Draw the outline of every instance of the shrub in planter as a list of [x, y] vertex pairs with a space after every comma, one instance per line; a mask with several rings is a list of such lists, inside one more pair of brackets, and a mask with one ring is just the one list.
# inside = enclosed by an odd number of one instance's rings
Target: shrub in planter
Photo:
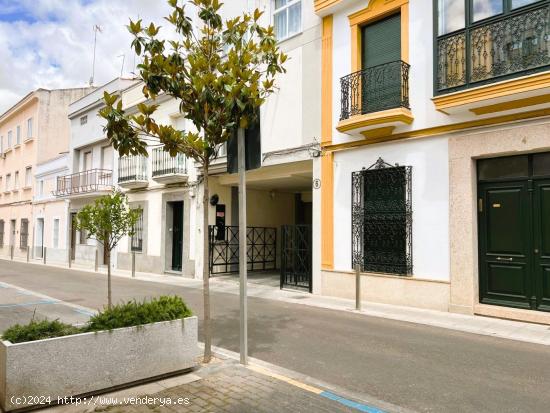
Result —
[[143, 302], [131, 301], [108, 308], [91, 317], [88, 323], [84, 326], [79, 328], [56, 320], [52, 321], [46, 320], [38, 321], [32, 320], [29, 324], [23, 325], [17, 324], [7, 329], [2, 335], [2, 339], [14, 344], [88, 332], [94, 332], [119, 328], [130, 327], [159, 322], [181, 319], [192, 316], [192, 312], [179, 296], [162, 296]]
[[2, 338], [13, 343], [17, 343], [40, 340], [49, 338], [58, 337], [81, 333], [80, 329], [71, 325], [55, 320], [52, 321], [48, 320], [35, 321], [34, 318], [29, 324], [25, 325], [15, 324], [3, 332]]
[[174, 320], [189, 317], [193, 314], [180, 297], [176, 296], [162, 296], [146, 302], [141, 302], [131, 301], [124, 304], [116, 305], [109, 309], [105, 310], [90, 318], [88, 325], [84, 329], [85, 332], [94, 331], [109, 330], [119, 328], [142, 325], [156, 322]]

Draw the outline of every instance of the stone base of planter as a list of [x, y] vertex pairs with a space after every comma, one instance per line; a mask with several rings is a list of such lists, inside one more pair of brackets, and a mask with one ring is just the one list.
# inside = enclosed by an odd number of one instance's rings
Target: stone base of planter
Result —
[[48, 400], [54, 403], [66, 397], [97, 393], [110, 389], [190, 369], [196, 366], [199, 354], [198, 341], [198, 326], [196, 317], [150, 324], [141, 326], [68, 336], [17, 344], [4, 341], [0, 343], [0, 405], [5, 412], [26, 408]]

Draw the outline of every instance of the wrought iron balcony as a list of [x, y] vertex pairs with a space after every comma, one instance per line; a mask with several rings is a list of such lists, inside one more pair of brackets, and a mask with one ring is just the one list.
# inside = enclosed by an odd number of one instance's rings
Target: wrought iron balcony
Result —
[[109, 191], [113, 189], [112, 174], [112, 170], [98, 169], [92, 169], [81, 172], [59, 177], [57, 179], [57, 184], [56, 189], [53, 193], [54, 196], [61, 197], [88, 194], [104, 191]]
[[147, 158], [143, 156], [126, 156], [119, 159], [118, 172], [118, 183], [121, 187], [128, 188], [139, 188], [146, 187], [148, 183], [147, 168]]
[[400, 107], [409, 108], [409, 88], [408, 86], [410, 65], [402, 61], [395, 61], [355, 72], [341, 78], [340, 82], [341, 88], [341, 108], [340, 121], [347, 119], [353, 116], [386, 110]]
[[167, 152], [165, 152], [163, 148], [155, 148], [152, 152], [152, 178], [157, 181], [163, 183], [169, 183], [184, 182], [188, 179], [187, 173], [186, 156], [179, 154], [173, 157]]
[[472, 24], [466, 28], [437, 38], [435, 92], [446, 93], [491, 83], [513, 77], [523, 76], [550, 68], [550, 4], [546, 2], [527, 8]]

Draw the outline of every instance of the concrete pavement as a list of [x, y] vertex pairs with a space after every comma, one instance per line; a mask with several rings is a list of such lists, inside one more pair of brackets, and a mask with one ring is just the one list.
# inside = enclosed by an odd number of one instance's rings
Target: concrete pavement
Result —
[[[545, 346], [466, 333], [428, 326], [263, 298], [251, 297], [249, 301], [249, 349], [252, 356], [360, 394], [367, 394], [377, 399], [418, 411], [487, 412], [547, 412], [550, 405], [549, 380], [550, 365], [549, 348]], [[0, 280], [68, 302], [91, 308], [99, 308], [104, 304], [106, 295], [105, 275], [0, 261]], [[200, 289], [169, 284], [116, 277], [112, 281], [115, 301], [169, 294], [180, 294], [200, 317], [202, 302]], [[214, 345], [238, 352], [238, 297], [231, 293], [213, 291]]]

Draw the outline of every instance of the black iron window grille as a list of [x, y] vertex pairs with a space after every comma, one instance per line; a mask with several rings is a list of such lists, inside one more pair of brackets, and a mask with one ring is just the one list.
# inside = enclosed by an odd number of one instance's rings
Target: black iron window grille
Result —
[[3, 247], [4, 245], [4, 220], [0, 220], [0, 247]]
[[510, 10], [505, 1], [504, 12], [493, 17], [469, 24], [463, 29], [437, 37], [435, 55], [435, 93], [446, 93], [490, 83], [513, 77], [526, 75], [550, 69], [550, 1], [544, 0], [522, 8]]
[[119, 159], [118, 172], [118, 182], [121, 183], [137, 181], [147, 181], [147, 158], [140, 155], [135, 156], [124, 156]]
[[20, 229], [20, 248], [23, 249], [27, 249], [28, 245], [28, 227], [29, 227], [27, 219], [23, 219], [21, 220]]
[[280, 288], [288, 287], [299, 288], [303, 288], [312, 291], [312, 229], [310, 225], [285, 225], [280, 229], [282, 230], [281, 253], [281, 269]]
[[412, 251], [412, 191], [411, 186], [412, 166], [389, 165], [380, 158], [377, 162], [367, 169], [352, 173], [352, 264], [354, 268], [359, 265], [361, 271], [406, 275], [412, 275], [413, 266]]
[[[239, 271], [239, 226], [221, 226], [211, 225], [209, 228], [209, 265], [211, 274], [231, 273], [235, 273]], [[247, 267], [249, 271], [253, 271], [276, 270], [277, 228], [261, 227], [247, 227]], [[221, 230], [226, 233], [222, 236], [217, 232]]]
[[187, 174], [186, 161], [186, 157], [182, 154], [177, 154], [174, 158], [167, 152], [162, 148], [155, 148], [152, 152], [152, 176], [154, 177], [166, 175], [181, 174]]
[[133, 234], [131, 237], [131, 251], [136, 252], [143, 252], [143, 210], [139, 208], [139, 215], [135, 225], [133, 229]]
[[385, 110], [400, 107], [409, 108], [409, 84], [408, 86], [410, 65], [402, 61], [394, 61], [358, 71], [345, 76], [340, 79], [341, 93], [341, 107], [340, 120], [345, 120], [352, 116]]

